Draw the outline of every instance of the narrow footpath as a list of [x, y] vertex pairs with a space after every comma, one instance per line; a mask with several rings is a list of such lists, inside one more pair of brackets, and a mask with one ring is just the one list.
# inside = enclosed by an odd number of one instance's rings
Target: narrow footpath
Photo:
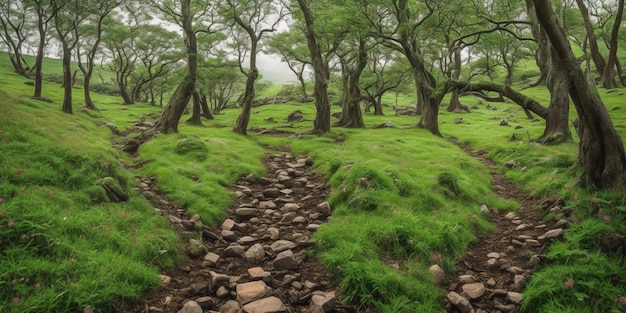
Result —
[[172, 225], [182, 234], [186, 245], [180, 248], [187, 257], [187, 261], [180, 266], [161, 275], [162, 289], [141, 300], [139, 304], [121, 305], [119, 312], [140, 312], [144, 313], [163, 312], [198, 313], [209, 312], [232, 313], [242, 312], [254, 313], [277, 312], [333, 312], [340, 313], [357, 312], [357, 308], [342, 304], [337, 283], [310, 251], [315, 245], [309, 238], [330, 215], [330, 206], [326, 201], [329, 191], [322, 175], [310, 171], [312, 159], [298, 158], [288, 152], [282, 152], [267, 158], [267, 176], [259, 178], [249, 175], [241, 179], [233, 189], [237, 196], [237, 201], [228, 211], [228, 217], [220, 226], [212, 227], [204, 224], [199, 216], [189, 216], [186, 210], [175, 205], [161, 194], [153, 178], [140, 178], [139, 190], [161, 214], [168, 217]]
[[[477, 313], [512, 313], [519, 312], [524, 286], [531, 276], [534, 268], [543, 262], [546, 249], [550, 242], [561, 238], [567, 223], [567, 211], [563, 209], [564, 202], [558, 198], [537, 199], [529, 196], [508, 180], [497, 165], [487, 158], [485, 151], [476, 151], [464, 146], [465, 152], [486, 165], [492, 172], [494, 192], [501, 197], [515, 200], [521, 205], [517, 212], [500, 212], [495, 208], [482, 207], [480, 211], [489, 216], [489, 220], [496, 228], [495, 232], [488, 233], [477, 242], [469, 247], [465, 258], [456, 261], [456, 276], [451, 279], [437, 275], [439, 268], [430, 268], [434, 275], [441, 278], [440, 282], [447, 293], [448, 303], [446, 307], [448, 312]], [[556, 218], [543, 220], [548, 212]]]

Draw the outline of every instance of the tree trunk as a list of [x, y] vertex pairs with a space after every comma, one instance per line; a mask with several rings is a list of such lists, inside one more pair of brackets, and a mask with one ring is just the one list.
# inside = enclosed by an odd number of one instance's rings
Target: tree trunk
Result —
[[156, 130], [163, 133], [174, 132], [178, 132], [178, 124], [183, 113], [195, 89], [197, 74], [197, 45], [196, 36], [192, 26], [190, 7], [190, 0], [181, 0], [181, 10], [183, 29], [187, 45], [187, 71], [183, 79], [178, 85], [159, 120], [155, 126]]
[[373, 101], [374, 109], [374, 115], [381, 116], [383, 116], [384, 115], [382, 105], [382, 96], [378, 96], [377, 98], [374, 98], [374, 103]]
[[88, 65], [89, 67], [86, 73], [84, 73], [84, 79], [83, 83], [84, 95], [85, 106], [89, 109], [96, 111], [100, 111], [98, 109], [93, 102], [90, 92], [90, 81], [92, 76], [93, 70], [93, 65], [90, 66]]
[[63, 102], [62, 110], [64, 113], [73, 114], [72, 101], [72, 83], [73, 77], [71, 67], [71, 50], [67, 47], [67, 43], [63, 42], [63, 54], [62, 58], [63, 76], [64, 99]]
[[552, 44], [566, 71], [570, 89], [570, 95], [578, 113], [580, 141], [579, 146], [578, 164], [582, 168], [581, 179], [589, 186], [593, 188], [622, 189], [626, 187], [626, 158], [623, 141], [614, 128], [607, 110], [598, 93], [591, 89], [581, 68], [569, 45], [569, 42], [563, 30], [557, 23], [550, 0], [533, 0], [537, 16]]
[[424, 98], [429, 100], [423, 107], [422, 114], [417, 126], [419, 128], [423, 128], [429, 130], [433, 134], [437, 136], [441, 136], [438, 126], [438, 115], [439, 107], [441, 99], [433, 94], [433, 90], [429, 88], [422, 88], [424, 94]]
[[202, 112], [199, 95], [196, 90], [193, 93], [192, 99], [193, 97], [192, 106], [192, 116], [186, 121], [188, 124], [201, 126], [203, 125], [201, 119], [201, 110]]
[[450, 82], [452, 88], [456, 88], [465, 91], [490, 91], [497, 92], [510, 99], [522, 108], [527, 109], [544, 119], [548, 119], [548, 109], [544, 107], [539, 103], [531, 98], [523, 94], [516, 91], [509, 86], [500, 85], [493, 83], [486, 83], [470, 84], [469, 82], [459, 81]]
[[46, 32], [44, 28], [43, 22], [43, 18], [40, 13], [38, 8], [38, 23], [39, 41], [37, 49], [35, 64], [35, 82], [34, 89], [33, 98], [38, 99], [42, 99], [43, 74], [43, 66], [44, 52]]
[[202, 113], [201, 115], [205, 118], [209, 120], [213, 120], [214, 118], [209, 108], [206, 95], [202, 94], [200, 94], [196, 91], [193, 96], [196, 97], [196, 94], [200, 102]]
[[617, 61], [617, 57], [618, 37], [619, 29], [622, 23], [622, 19], [624, 8], [624, 0], [619, 0], [618, 7], [615, 20], [611, 34], [610, 41], [609, 53], [607, 63], [603, 73], [602, 80], [602, 86], [607, 89], [612, 89], [617, 88], [617, 84], [615, 79], [616, 75], [615, 66]]
[[330, 106], [327, 89], [327, 64], [325, 65], [319, 48], [317, 44], [314, 28], [314, 22], [312, 18], [312, 15], [305, 0], [297, 0], [305, 19], [306, 27], [305, 32], [312, 61], [312, 66], [314, 70], [314, 94], [316, 110], [316, 116], [314, 122], [313, 132], [320, 134], [325, 133], [330, 131]]
[[247, 75], [246, 85], [245, 90], [244, 97], [242, 101], [242, 111], [237, 119], [236, 124], [233, 130], [236, 133], [244, 135], [247, 135], [247, 128], [250, 118], [252, 103], [254, 99], [255, 95], [255, 90], [254, 86], [255, 82], [258, 77], [258, 70], [253, 67]]
[[599, 76], [602, 76], [604, 72], [606, 66], [606, 62], [599, 50], [593, 26], [590, 20], [588, 10], [586, 6], [582, 0], [576, 0], [577, 5], [581, 13], [583, 19], [586, 32], [586, 36], [589, 43], [591, 57], [594, 63], [597, 72]]
[[[453, 47], [454, 63], [454, 70], [452, 74], [452, 79], [457, 81], [460, 77], [461, 71], [461, 48], [457, 45]], [[449, 112], [453, 112], [457, 110], [461, 105], [459, 98], [459, 94], [458, 90], [454, 90], [451, 94], [451, 99], [449, 104], [446, 110]]]
[[344, 85], [345, 92], [343, 101], [341, 118], [336, 125], [340, 127], [353, 128], [361, 128], [365, 127], [362, 116], [360, 105], [361, 96], [360, 83], [360, 78], [361, 74], [367, 65], [367, 52], [365, 46], [365, 39], [361, 38], [359, 41], [358, 56], [356, 61], [356, 65], [353, 69], [349, 69], [347, 75], [347, 80]]

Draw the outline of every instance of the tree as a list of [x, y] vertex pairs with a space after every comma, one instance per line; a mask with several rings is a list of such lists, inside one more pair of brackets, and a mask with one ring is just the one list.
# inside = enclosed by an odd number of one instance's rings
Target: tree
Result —
[[362, 35], [355, 39], [355, 42], [345, 46], [354, 47], [338, 54], [341, 61], [343, 84], [343, 88], [342, 111], [339, 120], [335, 125], [339, 127], [354, 128], [361, 128], [365, 127], [362, 116], [360, 105], [361, 99], [360, 78], [363, 71], [366, 67], [368, 62], [368, 57], [366, 45], [366, 38]]
[[606, 66], [606, 62], [600, 51], [597, 43], [597, 39], [595, 34], [593, 25], [591, 21], [587, 7], [582, 0], [576, 0], [577, 5], [582, 16], [586, 32], [586, 38], [589, 44], [590, 51], [591, 57], [594, 63], [596, 71], [601, 77], [604, 72]]
[[92, 77], [97, 55], [99, 52], [99, 48], [102, 38], [107, 17], [115, 8], [123, 3], [119, 0], [100, 0], [94, 7], [93, 13], [89, 15], [84, 26], [74, 28], [74, 36], [77, 38], [81, 37], [81, 33], [83, 33], [83, 39], [76, 46], [76, 52], [78, 59], [78, 65], [84, 77], [83, 84], [85, 105], [88, 109], [97, 110], [97, 109], [91, 98], [90, 89], [91, 77]]
[[547, 0], [533, 0], [535, 11], [539, 21], [543, 27], [558, 57], [564, 66], [570, 86], [569, 92], [578, 114], [579, 125], [577, 130], [580, 137], [578, 160], [578, 165], [582, 168], [581, 179], [592, 188], [622, 189], [626, 188], [626, 156], [622, 139], [615, 130], [607, 110], [598, 94], [589, 84], [569, 44], [568, 38], [557, 22], [551, 2]]
[[320, 134], [326, 133], [330, 131], [330, 105], [328, 97], [328, 84], [329, 74], [328, 63], [323, 59], [321, 49], [318, 42], [313, 16], [310, 9], [310, 4], [309, 0], [297, 0], [298, 5], [303, 16], [305, 27], [304, 33], [307, 40], [308, 47], [311, 57], [311, 63], [314, 73], [314, 95], [316, 110], [316, 116], [314, 122], [313, 132]]
[[226, 56], [220, 56], [206, 60], [205, 65], [209, 70], [199, 72], [197, 89], [206, 100], [208, 106], [210, 106], [210, 112], [217, 115], [222, 110], [231, 105], [231, 99], [237, 94], [243, 91], [244, 83], [242, 79], [243, 75], [238, 71], [238, 62], [226, 60]]
[[306, 40], [303, 35], [299, 30], [293, 28], [288, 31], [279, 33], [274, 36], [267, 42], [268, 52], [280, 55], [282, 61], [286, 63], [291, 71], [295, 74], [300, 84], [303, 98], [307, 98], [308, 96], [306, 88], [304, 75], [306, 67], [311, 64], [310, 58], [308, 55], [309, 52], [307, 47], [304, 43]]
[[[178, 124], [182, 115], [194, 92], [197, 78], [198, 58], [198, 54], [197, 33], [201, 32], [206, 33], [212, 33], [216, 31], [213, 27], [215, 24], [214, 16], [211, 14], [214, 10], [213, 4], [202, 1], [190, 0], [181, 0], [178, 8], [171, 0], [165, 0], [161, 1], [156, 1], [154, 5], [161, 13], [173, 23], [177, 24], [182, 30], [185, 43], [187, 58], [187, 63], [186, 74], [176, 88], [159, 120], [155, 126], [156, 130], [163, 133], [174, 132], [178, 132]], [[203, 25], [204, 22], [209, 25]]]
[[[233, 131], [239, 134], [247, 135], [247, 128], [250, 118], [250, 112], [255, 95], [255, 83], [258, 78], [257, 57], [260, 49], [259, 45], [264, 36], [275, 31], [278, 25], [286, 15], [282, 6], [276, 4], [271, 0], [225, 0], [224, 7], [222, 14], [228, 19], [234, 22], [232, 29], [234, 42], [238, 57], [240, 72], [246, 76], [246, 83], [242, 103], [242, 111], [236, 121]], [[247, 58], [247, 69], [243, 66]]]
[[389, 91], [396, 89], [401, 85], [409, 81], [410, 79], [409, 67], [399, 59], [395, 50], [385, 49], [382, 46], [378, 45], [369, 51], [369, 57], [370, 61], [361, 80], [361, 88], [366, 94], [369, 100], [369, 105], [364, 109], [367, 113], [370, 105], [374, 107], [374, 115], [384, 115], [382, 105], [382, 96]]
[[35, 69], [35, 82], [33, 98], [38, 99], [42, 99], [43, 75], [43, 71], [44, 49], [47, 43], [47, 40], [50, 24], [56, 16], [57, 11], [61, 9], [61, 6], [55, 6], [56, 2], [40, 0], [27, 0], [23, 2], [36, 13], [37, 21], [37, 25], [38, 41], [34, 67]]
[[4, 1], [0, 3], [0, 37], [9, 49], [9, 58], [15, 73], [25, 77], [30, 78], [29, 71], [30, 69], [23, 57], [23, 45], [27, 38], [25, 26], [29, 16], [26, 8], [21, 1]]
[[609, 49], [609, 53], [606, 66], [603, 73], [602, 80], [602, 86], [608, 89], [617, 88], [617, 84], [615, 80], [616, 74], [615, 67], [618, 62], [617, 58], [618, 36], [619, 30], [622, 23], [622, 19], [624, 10], [624, 0], [619, 0], [615, 19], [610, 38]]
[[62, 111], [69, 114], [73, 114], [72, 101], [72, 96], [73, 74], [71, 67], [72, 56], [72, 52], [79, 42], [81, 34], [75, 30], [87, 19], [90, 13], [88, 9], [92, 8], [89, 3], [78, 0], [72, 1], [68, 0], [60, 1], [54, 1], [53, 9], [56, 13], [54, 17], [54, 27], [56, 31], [57, 38], [61, 44], [62, 52], [63, 81], [64, 93], [64, 97]]

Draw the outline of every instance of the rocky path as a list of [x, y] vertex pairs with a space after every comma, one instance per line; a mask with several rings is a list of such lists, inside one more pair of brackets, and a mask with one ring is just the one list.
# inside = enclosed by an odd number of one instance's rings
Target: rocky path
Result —
[[[436, 264], [431, 270], [447, 291], [448, 303], [446, 307], [448, 312], [477, 313], [511, 313], [518, 312], [522, 298], [522, 292], [535, 267], [542, 262], [544, 253], [550, 242], [561, 237], [568, 222], [562, 200], [556, 198], [548, 199], [536, 199], [527, 195], [505, 178], [501, 171], [496, 170], [497, 166], [485, 156], [485, 152], [475, 151], [465, 148], [466, 153], [474, 157], [493, 170], [492, 174], [494, 182], [493, 190], [502, 197], [513, 199], [520, 203], [521, 208], [516, 212], [502, 213], [495, 209], [484, 206], [480, 210], [488, 216], [497, 231], [488, 234], [470, 247], [465, 258], [456, 262], [457, 276], [450, 280], [446, 279]], [[554, 218], [543, 220], [548, 211]]]
[[228, 218], [219, 227], [212, 227], [204, 224], [199, 216], [189, 216], [186, 210], [178, 207], [162, 196], [152, 178], [141, 178], [139, 189], [160, 213], [168, 217], [170, 222], [182, 235], [186, 243], [181, 249], [188, 257], [186, 263], [160, 276], [163, 288], [136, 304], [120, 306], [119, 312], [168, 312], [191, 313], [214, 312], [226, 313], [313, 312], [356, 312], [357, 308], [342, 304], [335, 280], [308, 251], [315, 247], [309, 238], [330, 215], [330, 206], [325, 200], [329, 192], [322, 176], [310, 171], [311, 159], [297, 158], [290, 153], [284, 152], [267, 158], [267, 176], [257, 179], [252, 175], [242, 178], [234, 189], [238, 200], [228, 211]]

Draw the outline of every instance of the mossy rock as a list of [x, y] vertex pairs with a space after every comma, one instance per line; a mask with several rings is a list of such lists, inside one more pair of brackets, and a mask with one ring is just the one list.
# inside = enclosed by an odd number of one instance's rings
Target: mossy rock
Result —
[[111, 177], [106, 177], [99, 180], [98, 185], [102, 187], [105, 191], [109, 199], [113, 202], [122, 202], [128, 200], [129, 196], [127, 192], [119, 183], [115, 178]]
[[208, 154], [208, 148], [205, 143], [196, 138], [190, 137], [188, 138], [184, 138], [178, 141], [175, 149], [175, 153], [179, 155], [187, 155], [193, 157], [199, 161], [203, 161], [207, 158]]

